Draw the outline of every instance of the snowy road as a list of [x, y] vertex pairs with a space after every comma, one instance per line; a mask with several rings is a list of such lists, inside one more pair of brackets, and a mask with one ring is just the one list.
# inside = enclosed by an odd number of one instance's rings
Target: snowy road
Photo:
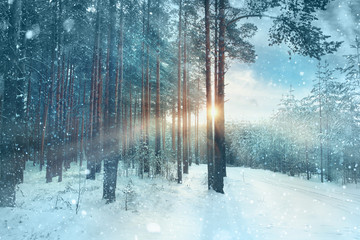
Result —
[[260, 239], [360, 239], [360, 212], [359, 208], [360, 204], [360, 189], [348, 189], [334, 184], [314, 182], [267, 171], [260, 170], [242, 169], [244, 176], [238, 176], [236, 168], [229, 168], [229, 185], [229, 194], [236, 195], [233, 191], [237, 184], [235, 184], [236, 180], [245, 180], [245, 186], [239, 195], [247, 195], [239, 201], [244, 208], [244, 217], [252, 222], [248, 226], [256, 232]]
[[76, 168], [66, 173], [63, 183], [44, 184], [44, 175], [29, 167], [25, 177], [25, 183], [19, 186], [17, 202], [18, 207], [14, 209], [0, 209], [0, 239], [12, 240], [27, 239], [64, 239], [88, 240], [92, 239], [149, 240], [153, 239], [180, 240], [238, 240], [259, 239], [263, 240], [286, 239], [333, 239], [360, 239], [360, 187], [352, 186], [344, 187], [331, 183], [320, 184], [316, 179], [309, 181], [268, 171], [239, 168], [227, 168], [228, 176], [225, 180], [225, 195], [219, 194], [207, 190], [205, 165], [190, 167], [190, 174], [185, 176], [182, 186], [162, 179], [149, 179], [141, 180], [136, 177], [132, 178], [134, 195], [131, 199], [128, 212], [124, 208], [124, 195], [122, 191], [129, 181], [126, 177], [119, 177], [116, 203], [107, 206], [100, 198], [102, 191], [102, 175], [95, 181], [84, 181], [81, 185], [85, 190], [82, 196], [79, 214], [75, 215], [75, 205], [77, 197], [78, 175]]

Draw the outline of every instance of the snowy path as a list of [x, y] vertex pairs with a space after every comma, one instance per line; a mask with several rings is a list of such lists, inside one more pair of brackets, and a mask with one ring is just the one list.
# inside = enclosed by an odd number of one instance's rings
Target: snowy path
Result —
[[124, 195], [122, 191], [129, 181], [126, 177], [119, 177], [116, 203], [107, 206], [100, 198], [102, 191], [102, 175], [95, 181], [84, 181], [81, 186], [85, 189], [81, 202], [80, 213], [76, 216], [75, 207], [79, 175], [75, 168], [65, 174], [63, 183], [44, 184], [44, 175], [29, 167], [25, 179], [26, 183], [20, 185], [17, 195], [17, 209], [0, 209], [0, 239], [12, 240], [29, 239], [64, 239], [89, 240], [93, 239], [150, 240], [154, 239], [185, 240], [289, 239], [360, 239], [360, 190], [353, 186], [345, 188], [335, 184], [314, 182], [267, 171], [238, 168], [227, 168], [228, 176], [225, 180], [225, 195], [219, 194], [207, 190], [205, 165], [190, 167], [190, 174], [185, 176], [182, 185], [160, 179], [144, 179], [132, 178], [135, 195], [129, 205], [129, 211], [124, 211]]
[[244, 176], [242, 177], [233, 173], [237, 172], [236, 168], [229, 168], [230, 181], [245, 179], [245, 185], [243, 194], [246, 194], [245, 201], [240, 201], [247, 219], [251, 219], [249, 226], [262, 239], [360, 239], [360, 189], [347, 189], [337, 185], [328, 183], [311, 182], [281, 174], [260, 170], [242, 169]]

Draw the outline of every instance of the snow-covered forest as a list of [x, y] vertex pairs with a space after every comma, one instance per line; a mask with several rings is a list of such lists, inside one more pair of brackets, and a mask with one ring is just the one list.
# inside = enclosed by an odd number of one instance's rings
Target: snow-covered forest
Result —
[[[240, 122], [228, 124], [228, 157], [228, 161], [235, 165], [266, 169], [277, 172], [289, 173], [291, 176], [304, 174], [308, 180], [315, 174], [319, 174], [321, 181], [340, 182], [344, 185], [348, 183], [356, 183], [360, 180], [360, 176], [359, 125], [359, 100], [358, 93], [359, 89], [360, 57], [359, 53], [360, 47], [360, 41], [356, 37], [355, 42], [351, 47], [355, 54], [345, 56], [347, 65], [343, 68], [334, 69], [325, 61], [324, 63], [318, 62], [316, 76], [310, 94], [302, 99], [295, 99], [292, 86], [288, 93], [282, 96], [279, 106], [269, 120], [260, 123]], [[336, 79], [334, 74], [336, 70], [340, 71], [342, 79]]]
[[[360, 180], [360, 38], [360, 3], [340, 0], [97, 0], [9, 0], [0, 2], [0, 239], [243, 239], [360, 239], [360, 193], [357, 185]], [[235, 106], [259, 111], [257, 97], [228, 99], [227, 91], [240, 96], [245, 89], [235, 90], [237, 76], [243, 76], [241, 86], [260, 86], [268, 80], [265, 91], [271, 91], [270, 87], [286, 85], [287, 89], [266, 119], [256, 120], [242, 116], [242, 120], [229, 120]], [[246, 68], [266, 62], [266, 66], [254, 68], [257, 75], [248, 74]], [[279, 53], [272, 56], [262, 54], [268, 47]], [[291, 74], [299, 65], [303, 67], [297, 77]]]

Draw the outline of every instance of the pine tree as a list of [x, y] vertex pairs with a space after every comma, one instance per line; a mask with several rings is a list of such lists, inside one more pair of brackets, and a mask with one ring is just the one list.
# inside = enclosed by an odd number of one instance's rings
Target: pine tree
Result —
[[21, 59], [22, 54], [20, 45], [22, 44], [20, 38], [21, 27], [22, 0], [15, 0], [10, 3], [8, 15], [9, 26], [7, 30], [7, 43], [6, 54], [8, 57], [4, 68], [4, 95], [2, 113], [1, 129], [2, 133], [1, 138], [0, 182], [0, 207], [11, 207], [15, 206], [15, 186], [22, 181], [23, 175], [23, 166], [25, 145], [24, 132], [24, 119], [25, 115], [24, 110], [24, 100], [22, 96], [24, 96], [24, 68]]

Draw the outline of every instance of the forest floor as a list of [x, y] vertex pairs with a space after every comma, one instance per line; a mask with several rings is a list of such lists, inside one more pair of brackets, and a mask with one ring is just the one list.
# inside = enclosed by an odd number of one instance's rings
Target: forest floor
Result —
[[[75, 166], [64, 174], [64, 182], [45, 183], [45, 172], [39, 172], [38, 167], [34, 167], [29, 164], [25, 173], [25, 183], [18, 186], [17, 193], [16, 208], [0, 208], [0, 240], [38, 239], [93, 240], [149, 240], [153, 239], [186, 240], [275, 239], [333, 239], [360, 239], [360, 186], [350, 185], [345, 187], [335, 183], [319, 183], [318, 179], [306, 180], [268, 171], [229, 167], [227, 171], [228, 176], [225, 180], [225, 195], [207, 190], [206, 165], [192, 166], [189, 174], [184, 176], [184, 181], [182, 185], [159, 178], [146, 178], [142, 180], [137, 177], [125, 177], [123, 171], [118, 179], [117, 200], [114, 204], [106, 204], [102, 199], [102, 174], [97, 175], [96, 181], [85, 180], [85, 170]], [[81, 191], [78, 213], [76, 215], [79, 187], [79, 182]], [[126, 197], [128, 205], [125, 211]]]

